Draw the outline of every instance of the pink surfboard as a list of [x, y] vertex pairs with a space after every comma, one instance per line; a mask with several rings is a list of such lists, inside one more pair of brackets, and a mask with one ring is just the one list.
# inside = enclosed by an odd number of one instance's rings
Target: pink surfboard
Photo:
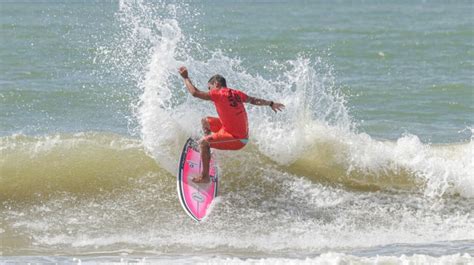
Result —
[[191, 138], [189, 138], [184, 147], [181, 156], [177, 178], [177, 183], [178, 195], [182, 206], [186, 213], [196, 221], [201, 221], [206, 215], [212, 202], [217, 195], [218, 179], [218, 172], [215, 160], [211, 157], [210, 170], [209, 172], [211, 179], [210, 183], [202, 184], [197, 184], [192, 181], [193, 177], [201, 173], [202, 163], [199, 148], [197, 142]]

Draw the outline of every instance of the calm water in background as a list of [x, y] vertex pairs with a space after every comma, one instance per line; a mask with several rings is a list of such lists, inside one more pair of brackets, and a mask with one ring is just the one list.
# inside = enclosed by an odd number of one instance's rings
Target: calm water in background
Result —
[[[359, 124], [361, 130], [382, 139], [395, 139], [406, 132], [418, 135], [425, 141], [449, 143], [469, 140], [471, 132], [460, 132], [473, 124], [473, 77], [474, 63], [472, 1], [415, 3], [401, 2], [386, 3], [364, 2], [348, 4], [343, 2], [327, 3], [289, 3], [283, 2], [253, 3], [245, 2], [226, 3], [205, 2], [188, 4], [202, 14], [194, 17], [198, 30], [182, 28], [198, 37], [209, 50], [221, 49], [229, 56], [241, 58], [248, 72], [265, 74], [264, 66], [273, 60], [287, 60], [296, 58], [300, 54], [320, 56], [333, 67], [337, 85], [345, 92], [352, 115]], [[22, 132], [29, 134], [98, 130], [127, 133], [126, 126], [130, 101], [136, 89], [122, 75], [104, 75], [105, 65], [93, 62], [98, 48], [113, 42], [119, 28], [114, 16], [119, 6], [118, 2], [43, 2], [7, 3], [2, 1], [1, 81], [2, 85], [2, 135]]]
[[[439, 2], [435, 1], [280, 2], [80, 1], [26, 1], [20, 2], [0, 1], [0, 129], [2, 153], [0, 183], [2, 255], [47, 256], [58, 254], [68, 257], [87, 255], [111, 261], [113, 255], [139, 257], [163, 255], [170, 261], [200, 262], [211, 256], [218, 262], [239, 263], [233, 257], [264, 259], [269, 263], [295, 258], [311, 258], [307, 262], [333, 261], [340, 258], [355, 262], [371, 262], [378, 254], [395, 263], [404, 261], [402, 254], [433, 256], [435, 262], [467, 262], [474, 253], [474, 190], [472, 132], [474, 121], [474, 7], [472, 1]], [[212, 106], [196, 102], [187, 96], [175, 69], [185, 63], [196, 86], [204, 88], [209, 75], [219, 72], [227, 78], [228, 84], [254, 95], [279, 100], [288, 105], [288, 110], [276, 118], [262, 109], [250, 108], [252, 144], [239, 154], [221, 153], [223, 173], [221, 196], [205, 227], [193, 224], [182, 211], [175, 195], [174, 164], [186, 136], [199, 133], [198, 118], [213, 112]]]

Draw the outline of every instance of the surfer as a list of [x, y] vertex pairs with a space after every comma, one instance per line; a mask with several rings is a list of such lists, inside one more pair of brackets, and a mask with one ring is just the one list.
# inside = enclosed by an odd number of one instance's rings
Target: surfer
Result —
[[210, 148], [225, 150], [238, 150], [244, 147], [248, 141], [248, 123], [247, 114], [243, 103], [248, 103], [260, 106], [269, 106], [274, 112], [281, 111], [286, 107], [283, 104], [246, 95], [244, 92], [227, 87], [226, 81], [224, 77], [218, 74], [211, 77], [208, 82], [208, 92], [202, 91], [196, 88], [192, 83], [188, 75], [188, 69], [183, 66], [179, 68], [179, 72], [189, 92], [195, 97], [205, 100], [209, 100], [213, 101], [219, 117], [206, 117], [202, 119], [202, 127], [205, 135], [199, 141], [201, 157], [203, 168], [201, 175], [195, 177], [191, 180], [196, 183], [206, 183], [210, 182], [209, 172], [210, 154]]

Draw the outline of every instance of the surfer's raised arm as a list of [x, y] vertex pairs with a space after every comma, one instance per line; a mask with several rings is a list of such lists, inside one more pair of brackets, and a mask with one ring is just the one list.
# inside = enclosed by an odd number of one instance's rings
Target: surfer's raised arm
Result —
[[181, 76], [184, 80], [184, 82], [188, 90], [191, 94], [194, 98], [195, 97], [205, 100], [211, 100], [211, 98], [208, 92], [201, 91], [194, 86], [191, 81], [188, 75], [188, 72], [186, 67], [183, 66], [179, 68], [179, 72]]
[[285, 108], [284, 104], [279, 103], [271, 101], [258, 98], [254, 97], [248, 96], [246, 102], [254, 105], [263, 106], [270, 106], [274, 112], [281, 111]]

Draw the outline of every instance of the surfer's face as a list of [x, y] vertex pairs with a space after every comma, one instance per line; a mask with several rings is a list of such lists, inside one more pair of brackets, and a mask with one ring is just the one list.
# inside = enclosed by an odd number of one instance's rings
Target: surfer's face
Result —
[[216, 89], [220, 88], [220, 86], [218, 82], [211, 82], [213, 83], [208, 83], [208, 90]]

